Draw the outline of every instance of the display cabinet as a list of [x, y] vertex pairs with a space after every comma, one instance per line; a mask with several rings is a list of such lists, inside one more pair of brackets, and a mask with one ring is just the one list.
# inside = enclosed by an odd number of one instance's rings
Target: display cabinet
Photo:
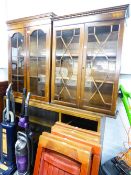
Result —
[[110, 8], [101, 9], [92, 11], [62, 16], [57, 16], [52, 13], [26, 18], [11, 21], [7, 21], [9, 33], [9, 82], [13, 82], [13, 89], [15, 92], [15, 97], [21, 97], [23, 87], [25, 87], [32, 93], [31, 98], [34, 102], [33, 105], [41, 106], [41, 103], [48, 102], [49, 104], [44, 108], [49, 108], [56, 105], [56, 108], [65, 106], [69, 108], [71, 115], [74, 108], [86, 112], [91, 111], [92, 112], [111, 115], [115, 116], [118, 88], [118, 84], [120, 65], [120, 61], [124, 28], [124, 22], [126, 17], [128, 17], [128, 5], [123, 5]]
[[53, 46], [52, 83], [52, 95], [51, 102], [59, 104], [83, 109], [112, 115], [115, 115], [117, 95], [118, 89], [118, 82], [120, 66], [120, 59], [122, 47], [122, 42], [124, 26], [124, 20], [127, 14], [128, 10], [128, 5], [124, 5], [126, 6], [121, 6], [112, 8], [108, 8], [99, 10], [82, 13], [74, 14], [63, 16], [55, 17], [54, 20]]
[[50, 82], [49, 84], [50, 76], [50, 66], [51, 54], [50, 56], [51, 48], [51, 31], [52, 25], [51, 18], [54, 14], [52, 13], [48, 13], [50, 14], [45, 14], [43, 15], [25, 18], [20, 19], [7, 22], [9, 31], [9, 82], [13, 82], [13, 89], [15, 92], [15, 96], [17, 97], [21, 96], [22, 90], [23, 92], [23, 87], [28, 88], [26, 89], [32, 93], [31, 98], [37, 100], [42, 100], [48, 102], [49, 102], [49, 98]]

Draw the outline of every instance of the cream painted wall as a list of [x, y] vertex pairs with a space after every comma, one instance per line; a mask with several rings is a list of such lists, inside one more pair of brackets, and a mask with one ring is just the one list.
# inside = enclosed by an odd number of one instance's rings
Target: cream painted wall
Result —
[[[0, 43], [0, 67], [7, 67], [7, 59], [8, 61], [7, 53], [8, 49], [7, 48], [7, 34], [5, 28], [6, 30], [5, 20], [9, 20], [38, 14], [49, 12], [53, 12], [59, 15], [69, 14], [72, 13], [86, 11], [94, 9], [102, 8], [107, 7], [125, 4], [129, 3], [130, 4], [131, 4], [131, 0], [119, 0], [115, 1], [113, 0], [107, 1], [103, 0], [99, 1], [97, 0], [93, 0], [88, 2], [87, 0], [76, 0], [78, 1], [70, 0], [54, 0], [56, 1], [48, 0], [24, 0], [20, 1], [16, 0], [1, 0], [0, 9]], [[126, 134], [121, 121], [120, 117], [119, 115], [115, 121], [115, 119], [107, 118], [106, 120], [104, 138], [103, 147], [102, 162], [103, 162], [114, 156], [119, 152], [124, 149], [123, 146], [123, 142], [127, 140]], [[131, 20], [131, 16], [127, 21], [124, 38], [124, 42], [122, 56], [122, 64], [121, 73], [130, 73], [131, 75], [131, 67], [129, 63], [131, 63], [130, 42]], [[128, 122], [126, 119], [126, 114], [122, 106], [123, 106], [120, 101], [118, 104], [118, 108], [120, 112], [120, 113], [123, 117], [123, 120], [127, 123], [126, 127], [128, 128]], [[129, 79], [124, 82], [123, 82], [125, 86], [127, 85], [126, 83], [130, 80], [131, 80], [130, 76]], [[130, 92], [131, 91], [131, 87], [129, 87]], [[5, 74], [8, 74], [6, 73], [7, 69], [6, 68]], [[0, 75], [1, 77], [1, 72]]]

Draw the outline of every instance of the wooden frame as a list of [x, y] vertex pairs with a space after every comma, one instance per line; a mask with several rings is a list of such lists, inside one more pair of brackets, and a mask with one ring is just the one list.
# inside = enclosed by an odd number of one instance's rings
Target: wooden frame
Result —
[[51, 132], [53, 134], [58, 135], [62, 137], [64, 137], [70, 139], [74, 141], [78, 141], [78, 139], [80, 143], [83, 143], [89, 145], [89, 146], [93, 146], [93, 153], [96, 154], [100, 155], [101, 153], [101, 146], [98, 142], [91, 140], [88, 139], [87, 135], [82, 135], [80, 136], [79, 134], [73, 133], [69, 131], [67, 130], [69, 129], [65, 129], [61, 130], [63, 129], [60, 130], [52, 127]]
[[[78, 131], [83, 133], [88, 134], [95, 136], [96, 136], [100, 139], [100, 133], [98, 132], [93, 131], [84, 129], [77, 127], [71, 126], [71, 125], [60, 122], [56, 122], [54, 126], [56, 126], [69, 129], [71, 131]], [[100, 141], [101, 140], [99, 140], [99, 141]]]
[[[84, 11], [86, 12], [72, 14], [60, 16], [53, 16], [54, 26], [63, 26], [77, 24], [91, 22], [105, 21], [118, 20], [122, 20], [129, 17], [129, 4], [125, 4], [125, 5], [118, 6], [106, 8], [99, 9], [88, 11]], [[64, 21], [67, 20], [66, 22]]]
[[[90, 23], [86, 23], [85, 26], [85, 37], [84, 44], [86, 49], [84, 51], [83, 62], [82, 77], [82, 81], [81, 86], [82, 84], [81, 90], [80, 101], [80, 108], [82, 108], [86, 110], [97, 112], [99, 112], [111, 115], [115, 115], [116, 104], [117, 98], [118, 83], [120, 67], [120, 58], [122, 47], [123, 29], [124, 21], [117, 21], [113, 20], [115, 21], [109, 21]], [[119, 29], [120, 29], [118, 33], [117, 48], [116, 54], [117, 52], [116, 58], [116, 62], [115, 79], [114, 77], [115, 81], [111, 83], [113, 84], [113, 90], [111, 96], [111, 106], [110, 110], [102, 108], [95, 107], [91, 107], [84, 105], [82, 100], [84, 96], [84, 88], [85, 78], [85, 74], [86, 68], [85, 70], [86, 58], [86, 53], [88, 53], [88, 43], [87, 45], [88, 40], [87, 31], [88, 27], [96, 26], [109, 26], [112, 25], [119, 25]]]
[[90, 170], [91, 152], [91, 148], [90, 151], [85, 151], [85, 149], [80, 148], [70, 145], [67, 143], [61, 141], [57, 139], [56, 141], [54, 136], [54, 139], [52, 135], [52, 137], [49, 137], [49, 135], [43, 133], [40, 137], [38, 146], [36, 160], [35, 162], [34, 175], [42, 175], [40, 174], [39, 173], [40, 164], [42, 152], [44, 151], [43, 148], [49, 149], [64, 155], [77, 161], [81, 163], [81, 168], [80, 175], [85, 175], [85, 174], [89, 175], [90, 174]]
[[45, 67], [46, 65], [45, 83], [45, 96], [41, 96], [35, 95], [32, 94], [31, 98], [37, 100], [42, 100], [48, 102], [49, 102], [49, 96], [50, 88], [49, 84], [50, 78], [50, 65], [51, 57], [50, 53], [51, 39], [51, 25], [47, 24], [49, 25], [43, 25], [31, 27], [26, 28], [26, 32], [27, 46], [28, 53], [27, 58], [27, 90], [30, 91], [30, 68], [29, 70], [30, 66], [30, 52], [29, 54], [30, 46], [30, 41], [29, 43], [30, 38], [30, 34], [34, 31], [39, 30], [39, 29], [46, 33], [46, 62]]
[[[55, 31], [54, 30], [53, 41], [53, 62], [55, 62], [55, 48], [56, 50], [55, 32], [58, 28], [63, 30], [72, 26], [78, 25], [86, 25], [81, 34], [81, 52], [82, 52], [81, 56], [81, 60], [79, 66], [79, 74], [82, 70], [82, 73], [79, 78], [80, 78], [78, 83], [77, 86], [79, 90], [78, 89], [77, 97], [77, 101], [76, 105], [73, 105], [69, 103], [63, 102], [65, 101], [54, 100], [54, 82], [55, 84], [54, 76], [52, 80], [52, 95], [51, 93], [52, 99], [52, 103], [56, 103], [62, 105], [74, 107], [85, 110], [101, 113], [111, 115], [111, 117], [115, 116], [115, 114], [118, 90], [118, 82], [120, 67], [120, 59], [122, 47], [122, 43], [124, 26], [124, 19], [129, 16], [128, 12], [129, 6], [127, 3], [127, 5], [119, 6], [108, 8], [102, 9], [86, 12], [67, 15], [55, 17], [53, 19], [53, 24]], [[85, 73], [85, 65], [86, 51], [88, 51], [88, 46], [86, 41], [87, 37], [87, 33], [86, 30], [87, 26], [109, 25], [110, 24], [115, 24], [113, 25], [119, 24], [118, 40], [117, 43], [118, 43], [117, 48], [116, 64], [115, 77], [114, 84], [112, 88], [111, 101], [111, 108], [110, 106], [106, 108], [99, 106], [88, 106], [83, 104], [84, 89]], [[52, 73], [56, 72], [55, 71], [55, 64], [53, 64], [53, 69]], [[107, 106], [109, 104], [105, 103], [103, 105]]]
[[[9, 33], [8, 36], [8, 48], [9, 52], [8, 57], [9, 58], [8, 61], [8, 71], [9, 69], [8, 74], [9, 83], [13, 82], [12, 81], [12, 58], [11, 43], [11, 39], [13, 35], [17, 33], [21, 33], [23, 35], [24, 39], [24, 47], [25, 49], [26, 42], [26, 40], [24, 36], [25, 36], [24, 33], [24, 29], [18, 29], [20, 28], [16, 29], [15, 29], [8, 32]], [[24, 80], [24, 87], [26, 87], [26, 57], [25, 50], [24, 51], [24, 76], [23, 74]], [[14, 96], [17, 97], [22, 96], [20, 92], [16, 91], [18, 92], [14, 91]]]
[[54, 125], [53, 127], [52, 125], [51, 131], [54, 132], [65, 132], [63, 133], [68, 134], [70, 132], [75, 138], [75, 136], [79, 138], [80, 139], [82, 139], [87, 138], [88, 140], [99, 144], [100, 142], [100, 137], [94, 135], [90, 135], [92, 134], [86, 132], [86, 133], [73, 129], [70, 129], [72, 128], [62, 126]]
[[[73, 146], [78, 147], [78, 143], [68, 139], [64, 139], [64, 141], [63, 138], [57, 135], [55, 135], [51, 133], [44, 132], [41, 134], [50, 138], [56, 139], [56, 140], [64, 142], [63, 141], [66, 143]], [[81, 143], [79, 143], [79, 148], [84, 149], [87, 151], [92, 152], [92, 147], [87, 145], [85, 145]]]
[[21, 29], [19, 28], [29, 27], [29, 26], [31, 27], [40, 25], [47, 24], [51, 23], [51, 19], [55, 16], [57, 15], [52, 12], [50, 13], [46, 13], [38, 15], [27, 17], [16, 19], [7, 21], [8, 29], [8, 30]]
[[51, 97], [51, 101], [52, 103], [61, 104], [68, 106], [76, 107], [79, 106], [80, 88], [79, 90], [80, 85], [81, 73], [80, 69], [78, 69], [77, 78], [76, 96], [76, 103], [72, 103], [56, 100], [54, 99], [55, 93], [55, 76], [56, 60], [56, 31], [61, 30], [68, 30], [78, 28], [80, 29], [79, 41], [80, 45], [79, 47], [78, 62], [78, 67], [81, 67], [81, 61], [83, 45], [82, 42], [84, 38], [83, 37], [84, 27], [83, 23], [82, 25], [78, 24], [80, 25], [72, 25], [64, 27], [63, 26], [59, 27], [55, 27], [53, 31], [53, 45], [52, 62], [52, 80]]
[[63, 127], [63, 129], [58, 130], [56, 125], [56, 127], [52, 127], [51, 133], [55, 135], [57, 135], [63, 138], [65, 138], [73, 141], [77, 143], [81, 143], [89, 146], [92, 146], [93, 159], [92, 162], [91, 175], [98, 175], [99, 171], [100, 162], [101, 158], [101, 147], [99, 143], [89, 140], [89, 138], [87, 134], [83, 134], [83, 133], [79, 131], [79, 134], [72, 132], [68, 130], [69, 128], [68, 126], [66, 130], [62, 125], [61, 128]]
[[[29, 32], [34, 29], [34, 30], [38, 29], [42, 29], [43, 31], [47, 31], [46, 42], [46, 50], [47, 54], [46, 65], [46, 81], [45, 88], [46, 94], [45, 92], [45, 97], [42, 96], [42, 97], [36, 95], [31, 97], [32, 100], [49, 102], [50, 100], [50, 80], [51, 76], [50, 74], [51, 56], [51, 51], [52, 29], [52, 25], [51, 18], [56, 14], [50, 13], [45, 13], [47, 14], [40, 15], [24, 18], [13, 20], [7, 22], [8, 28], [9, 37], [8, 41], [9, 55], [9, 82], [12, 82], [12, 77], [11, 58], [11, 44], [10, 39], [12, 35], [16, 32], [17, 32], [21, 31], [24, 37], [24, 64], [25, 68], [24, 73], [24, 87], [27, 88], [28, 92], [30, 90], [29, 87], [29, 50], [28, 52], [29, 47], [29, 43], [28, 38], [29, 40], [29, 34], [26, 30], [30, 30]], [[18, 92], [14, 92], [15, 97], [19, 97], [23, 96]]]

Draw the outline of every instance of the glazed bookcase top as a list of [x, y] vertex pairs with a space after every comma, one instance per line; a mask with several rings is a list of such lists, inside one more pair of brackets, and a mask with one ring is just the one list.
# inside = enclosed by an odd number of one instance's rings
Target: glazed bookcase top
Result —
[[17, 22], [26, 21], [24, 22], [32, 20], [33, 18], [33, 20], [36, 19], [36, 20], [42, 18], [46, 18], [44, 19], [49, 18], [50, 18], [50, 19], [54, 17], [55, 15], [56, 17], [56, 14], [52, 12], [48, 13], [46, 13], [38, 15], [27, 17], [16, 19], [7, 21], [7, 25], [14, 23], [19, 23]]
[[80, 114], [84, 115], [84, 112], [92, 112], [114, 116], [116, 111], [116, 106], [118, 91], [118, 85], [123, 34], [124, 28], [124, 19], [129, 16], [129, 4], [125, 5], [107, 8], [72, 14], [62, 16], [58, 16], [53, 13], [47, 13], [39, 15], [11, 20], [7, 22], [9, 33], [9, 82], [17, 82], [15, 87], [16, 98], [21, 98], [21, 94], [23, 87], [24, 87], [33, 94], [31, 98], [32, 106], [38, 106], [45, 109], [54, 110], [54, 105], [58, 110], [59, 112], [63, 112], [63, 105], [64, 107], [64, 113], [67, 113], [69, 108], [69, 112], [72, 116], [75, 109], [75, 114]]
[[67, 15], [59, 16], [54, 16], [53, 18], [54, 22], [56, 20], [60, 20], [72, 18], [82, 17], [86, 16], [95, 15], [101, 14], [114, 12], [121, 11], [125, 11], [125, 15], [121, 17], [123, 18], [128, 17], [129, 17], [129, 4], [124, 5], [118, 6], [113, 7], [105, 8], [94, 10], [84, 12], [71, 14]]

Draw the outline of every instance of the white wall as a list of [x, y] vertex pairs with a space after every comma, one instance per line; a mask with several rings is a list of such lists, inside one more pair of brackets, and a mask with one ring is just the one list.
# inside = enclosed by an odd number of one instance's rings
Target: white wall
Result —
[[129, 38], [130, 38], [131, 34], [130, 35], [131, 29], [131, 6], [130, 9], [130, 18], [127, 19], [125, 23], [125, 28], [123, 42], [122, 54], [121, 63], [121, 74], [131, 74], [131, 46]]
[[3, 0], [1, 0], [0, 5], [0, 81], [8, 80], [8, 72], [7, 68], [8, 62], [8, 56], [7, 41], [7, 30], [5, 20], [6, 22], [6, 16], [5, 5], [5, 1]]
[[86, 0], [79, 0], [75, 1], [71, 0], [53, 0], [55, 1], [49, 0], [48, 1], [44, 0], [22, 0], [19, 4], [19, 1], [15, 0], [6, 0], [6, 6], [7, 20], [26, 16], [38, 14], [42, 13], [51, 12], [51, 11], [57, 14], [57, 15], [61, 15], [73, 13], [78, 12], [86, 11], [94, 9], [102, 8], [112, 6], [118, 5], [125, 4], [130, 2], [130, 0], [119, 0], [115, 1], [113, 0], [107, 1], [103, 0], [99, 1], [97, 0], [93, 0], [89, 2]]
[[[5, 30], [5, 17], [7, 21], [8, 20], [29, 16], [40, 14], [48, 12], [53, 12], [59, 15], [69, 14], [72, 13], [86, 11], [94, 9], [102, 8], [107, 7], [111, 7], [111, 6], [127, 4], [127, 3], [131, 4], [131, 0], [118, 0], [116, 1], [112, 0], [108, 1], [102, 0], [101, 1], [95, 0], [90, 1], [84, 0], [79, 0], [75, 1], [71, 0], [54, 0], [56, 1], [48, 0], [20, 0], [22, 1], [14, 0], [1, 0], [2, 3], [0, 7], [0, 22], [1, 26], [0, 31], [0, 65], [4, 67], [7, 67], [7, 36]], [[106, 124], [104, 137], [103, 152], [103, 162], [116, 155], [119, 151], [123, 150], [123, 142], [127, 139], [120, 117], [118, 116], [119, 117], [115, 120], [116, 119], [107, 118], [106, 120]], [[127, 22], [124, 38], [124, 43], [122, 55], [122, 65], [121, 72], [124, 73], [131, 73], [130, 58], [131, 60], [130, 43], [131, 20], [131, 16]], [[119, 108], [120, 112], [123, 117], [124, 120], [126, 120], [126, 114], [121, 103], [119, 103]], [[128, 121], [125, 123], [127, 123], [126, 127], [128, 128]], [[6, 2], [6, 4], [3, 3]]]
[[6, 29], [7, 31], [5, 22], [6, 20], [6, 15], [5, 6], [5, 2], [6, 1], [2, 0], [0, 2], [0, 68], [7, 67], [8, 60], [8, 56], [6, 55], [8, 55], [7, 44], [7, 34]]

